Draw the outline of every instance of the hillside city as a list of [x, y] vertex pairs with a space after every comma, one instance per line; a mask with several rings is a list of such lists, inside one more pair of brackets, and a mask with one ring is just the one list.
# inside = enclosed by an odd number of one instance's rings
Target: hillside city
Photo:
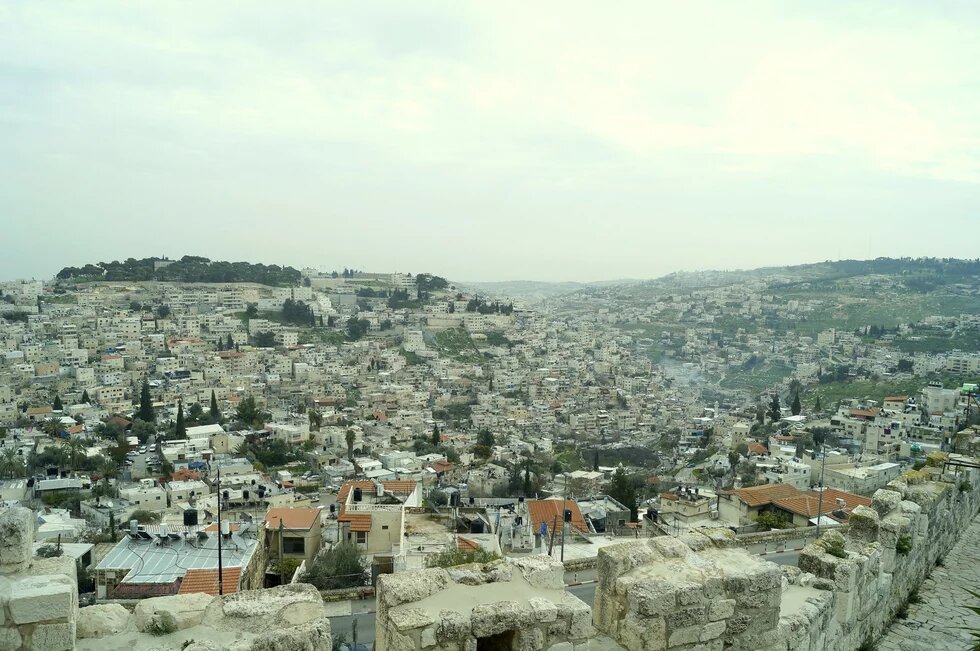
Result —
[[[207, 598], [309, 583], [322, 597], [334, 635], [325, 648], [436, 648], [435, 638], [401, 646], [374, 636], [406, 624], [385, 610], [377, 589], [441, 568], [496, 561], [556, 563], [562, 580], [556, 591], [596, 606], [594, 625], [610, 638], [590, 636], [592, 648], [714, 648], [704, 638], [673, 637], [668, 620], [664, 646], [618, 638], [601, 624], [602, 565], [623, 542], [684, 540], [722, 535], [761, 568], [784, 566], [792, 589], [820, 591], [796, 580], [805, 546], [854, 534], [869, 511], [885, 516], [914, 498], [880, 507], [893, 487], [945, 480], [972, 506], [971, 470], [980, 451], [980, 261], [883, 259], [727, 272], [678, 273], [654, 280], [574, 286], [462, 283], [429, 272], [299, 269], [183, 256], [64, 267], [54, 279], [0, 281], [0, 494], [7, 514], [29, 509], [32, 559], [71, 558], [80, 610], [69, 648], [106, 648], [106, 635], [139, 649], [138, 633], [153, 633], [181, 648], [180, 630], [201, 624], [146, 610], [155, 599], [189, 595]], [[145, 624], [111, 624], [134, 610]], [[873, 635], [884, 635], [895, 613]]]

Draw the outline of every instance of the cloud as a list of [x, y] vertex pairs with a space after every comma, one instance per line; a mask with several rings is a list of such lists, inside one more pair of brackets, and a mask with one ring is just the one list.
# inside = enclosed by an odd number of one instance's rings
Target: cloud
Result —
[[[0, 161], [0, 214], [11, 215], [10, 236], [28, 237], [28, 214], [63, 229], [81, 214], [92, 224], [90, 235], [70, 240], [83, 261], [108, 238], [107, 231], [152, 213], [171, 227], [159, 243], [178, 255], [184, 243], [175, 233], [201, 230], [202, 217], [237, 227], [215, 228], [241, 256], [300, 254], [313, 261], [320, 252], [267, 242], [263, 250], [245, 232], [260, 225], [265, 211], [280, 212], [277, 223], [323, 235], [329, 257], [347, 254], [333, 235], [361, 240], [391, 229], [403, 241], [409, 221], [434, 237], [390, 258], [366, 252], [378, 264], [416, 265], [439, 256], [461, 277], [489, 277], [500, 270], [499, 260], [461, 252], [479, 237], [488, 251], [508, 251], [510, 275], [541, 277], [585, 272], [606, 276], [649, 275], [681, 264], [743, 259], [717, 243], [706, 261], [700, 228], [708, 224], [724, 241], [749, 244], [770, 232], [777, 213], [792, 214], [803, 206], [831, 225], [851, 204], [867, 205], [863, 223], [872, 230], [895, 219], [896, 207], [871, 188], [887, 183], [902, 219], [914, 224], [918, 214], [901, 210], [944, 192], [972, 199], [980, 182], [980, 90], [971, 67], [980, 57], [980, 16], [968, 3], [930, 4], [884, 2], [806, 5], [778, 2], [629, 2], [605, 9], [590, 3], [320, 3], [71, 3], [54, 1], [0, 5], [0, 141], [8, 154]], [[805, 252], [817, 259], [834, 256], [835, 237], [816, 233]], [[680, 241], [650, 266], [649, 247], [665, 232]], [[718, 230], [733, 215], [743, 215], [739, 230]], [[7, 275], [17, 274], [17, 264], [40, 264], [25, 258], [8, 262]]]

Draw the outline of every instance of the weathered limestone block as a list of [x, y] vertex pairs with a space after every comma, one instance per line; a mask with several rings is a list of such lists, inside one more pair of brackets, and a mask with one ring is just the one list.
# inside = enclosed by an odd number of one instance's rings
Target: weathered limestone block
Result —
[[261, 634], [251, 641], [247, 651], [332, 651], [332, 641], [330, 624], [327, 618], [322, 619], [297, 626], [279, 627]]
[[320, 593], [312, 585], [297, 583], [264, 590], [246, 591], [213, 599], [210, 603], [205, 604], [203, 623], [219, 630], [236, 631], [240, 630], [255, 633], [264, 633], [271, 628], [309, 624], [318, 621], [327, 615]]
[[729, 619], [734, 613], [736, 604], [736, 600], [732, 599], [723, 599], [711, 603], [708, 607], [708, 619], [712, 622]]
[[453, 610], [440, 610], [439, 617], [436, 627], [436, 634], [437, 640], [441, 643], [459, 639], [469, 634], [471, 627], [469, 616]]
[[411, 630], [425, 628], [435, 623], [435, 620], [429, 612], [420, 608], [409, 608], [389, 612], [389, 620], [399, 632], [405, 633]]
[[557, 617], [558, 609], [554, 602], [546, 599], [534, 597], [528, 601], [534, 614], [535, 621], [543, 623], [550, 623], [555, 621]]
[[530, 624], [530, 613], [518, 603], [513, 601], [498, 602], [478, 605], [473, 608], [471, 616], [471, 626], [472, 634], [477, 637], [486, 637], [498, 634], [506, 631], [519, 629]]
[[544, 648], [545, 637], [541, 630], [532, 627], [518, 631], [517, 647], [517, 651], [540, 651]]
[[653, 546], [658, 549], [665, 558], [683, 558], [691, 553], [691, 549], [679, 539], [667, 536], [651, 538]]
[[0, 649], [19, 649], [22, 643], [22, 637], [19, 631], [16, 627], [7, 627], [3, 628], [0, 628]]
[[897, 509], [902, 499], [902, 494], [895, 491], [884, 489], [879, 489], [872, 495], [872, 501], [871, 508], [876, 511], [879, 515], [883, 517], [889, 513]]
[[216, 598], [203, 593], [194, 593], [183, 595], [174, 595], [145, 599], [138, 602], [133, 614], [134, 624], [138, 630], [145, 633], [150, 632], [171, 618], [177, 629], [181, 630], [195, 626], [202, 623], [206, 609]]
[[127, 609], [118, 604], [104, 604], [90, 606], [80, 609], [77, 624], [77, 635], [78, 639], [93, 638], [98, 638], [125, 630], [130, 623], [131, 615]]
[[392, 574], [383, 574], [378, 577], [379, 587], [378, 592], [382, 597], [386, 606], [391, 607], [406, 603], [419, 601], [444, 589], [450, 584], [450, 576], [447, 570], [439, 568], [429, 568], [418, 572], [407, 572]]
[[72, 651], [75, 647], [75, 641], [76, 633], [74, 621], [63, 623], [37, 624], [32, 631], [29, 646], [33, 651]]
[[569, 624], [568, 635], [572, 640], [576, 640], [591, 637], [596, 633], [592, 624], [592, 612], [588, 605], [576, 598], [573, 597], [565, 601], [569, 606]]
[[538, 588], [564, 590], [564, 568], [562, 564], [547, 556], [533, 555], [513, 560], [512, 565], [518, 569], [531, 586]]
[[35, 527], [34, 516], [31, 510], [21, 507], [0, 510], [0, 574], [8, 574], [22, 571], [30, 565], [33, 555], [32, 549]]
[[[865, 542], [875, 542], [879, 540], [880, 531], [881, 517], [877, 510], [859, 504], [850, 514], [848, 520], [850, 527], [848, 538], [854, 540]], [[897, 495], [895, 492], [887, 491], [892, 494]]]
[[74, 581], [60, 574], [54, 575], [28, 576], [19, 580], [11, 586], [8, 608], [13, 621], [18, 624], [64, 619], [74, 619], [74, 613], [77, 606], [77, 587]]

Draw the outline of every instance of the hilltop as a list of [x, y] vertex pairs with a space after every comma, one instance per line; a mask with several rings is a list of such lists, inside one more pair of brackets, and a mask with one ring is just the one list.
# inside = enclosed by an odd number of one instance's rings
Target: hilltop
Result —
[[238, 282], [249, 282], [272, 286], [293, 286], [301, 283], [302, 273], [293, 267], [244, 262], [213, 261], [203, 257], [186, 255], [178, 260], [153, 257], [141, 259], [128, 258], [124, 261], [101, 262], [80, 267], [63, 267], [56, 276], [57, 280], [90, 282], [95, 281], [153, 281], [223, 283]]

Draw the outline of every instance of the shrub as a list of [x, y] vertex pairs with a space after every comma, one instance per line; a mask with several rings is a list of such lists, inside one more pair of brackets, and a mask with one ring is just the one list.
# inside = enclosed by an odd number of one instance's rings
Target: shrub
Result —
[[365, 585], [367, 577], [365, 562], [360, 552], [355, 545], [349, 542], [342, 542], [332, 548], [320, 553], [308, 567], [307, 571], [301, 578], [302, 582], [310, 583], [321, 590], [336, 589], [354, 587]]
[[942, 466], [945, 461], [946, 461], [948, 456], [947, 453], [941, 452], [932, 452], [927, 455], [926, 460], [926, 465], [933, 467]]
[[898, 619], [906, 619], [908, 616], [908, 602], [901, 604], [896, 611], [895, 617]]
[[178, 631], [177, 623], [173, 615], [168, 612], [160, 612], [156, 614], [148, 627], [146, 632], [152, 635], [159, 636], [170, 634]]
[[912, 540], [911, 536], [904, 534], [899, 537], [896, 546], [896, 552], [900, 555], [906, 555], [912, 548]]
[[39, 547], [35, 554], [37, 557], [44, 558], [60, 557], [63, 553], [63, 549], [58, 546], [47, 544]]
[[161, 517], [159, 513], [155, 513], [145, 510], [140, 509], [133, 512], [129, 519], [134, 520], [141, 524], [154, 524], [159, 522]]
[[917, 589], [911, 592], [908, 598], [908, 604], [919, 604], [923, 602], [923, 600]]
[[786, 518], [772, 512], [766, 512], [760, 514], [756, 520], [756, 522], [762, 532], [774, 529], [782, 529], [789, 528], [790, 524]]
[[973, 490], [972, 484], [967, 480], [962, 480], [959, 484], [958, 488], [961, 493], [969, 492]]
[[857, 649], [857, 651], [876, 651], [877, 646], [872, 638], [866, 638], [862, 643]]
[[464, 551], [450, 548], [429, 557], [426, 562], [426, 567], [440, 567], [444, 568], [473, 563], [488, 563], [502, 558], [495, 553], [484, 550]]
[[829, 535], [817, 541], [817, 542], [824, 550], [827, 553], [838, 558], [846, 559], [848, 556], [845, 547], [843, 536], [838, 533], [835, 535]]

